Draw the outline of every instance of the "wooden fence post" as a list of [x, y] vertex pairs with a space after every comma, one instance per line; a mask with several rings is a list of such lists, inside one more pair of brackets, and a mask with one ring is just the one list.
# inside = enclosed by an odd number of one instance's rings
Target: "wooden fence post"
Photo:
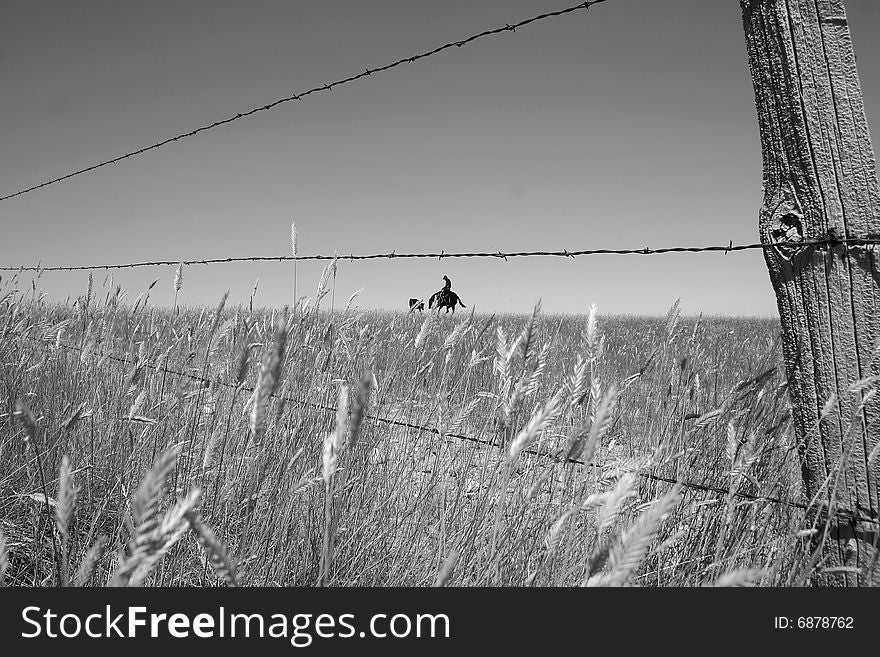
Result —
[[[807, 496], [814, 503], [808, 517], [818, 530], [813, 537], [814, 583], [835, 586], [880, 585], [880, 568], [877, 555], [880, 464], [877, 447], [880, 430], [880, 394], [874, 395], [880, 371], [880, 278], [878, 245], [850, 244], [840, 240], [877, 237], [880, 232], [880, 192], [843, 0], [740, 0], [756, 102], [763, 156], [763, 203], [759, 213], [759, 230], [778, 303], [790, 395]], [[777, 243], [828, 240], [821, 246], [771, 246]]]

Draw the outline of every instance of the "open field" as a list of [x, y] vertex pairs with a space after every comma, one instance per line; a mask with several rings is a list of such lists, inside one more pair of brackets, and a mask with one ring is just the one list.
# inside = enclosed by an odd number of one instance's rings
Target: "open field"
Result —
[[360, 311], [355, 301], [329, 312], [325, 275], [316, 295], [291, 312], [223, 307], [174, 311], [151, 306], [147, 292], [132, 301], [116, 287], [96, 285], [69, 306], [47, 303], [35, 289], [17, 290], [15, 278], [2, 280], [0, 300], [0, 523], [5, 583], [20, 585], [138, 583], [160, 585], [314, 585], [700, 585], [709, 583], [804, 584], [811, 573], [803, 509], [778, 501], [804, 502], [775, 320], [680, 317], [676, 305], [665, 318], [542, 315], [506, 316]]

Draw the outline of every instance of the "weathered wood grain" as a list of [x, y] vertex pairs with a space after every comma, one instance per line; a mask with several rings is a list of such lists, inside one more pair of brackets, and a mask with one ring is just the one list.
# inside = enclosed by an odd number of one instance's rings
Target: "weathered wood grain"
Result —
[[[880, 567], [877, 556], [880, 458], [868, 459], [880, 435], [880, 395], [872, 397], [874, 384], [855, 390], [852, 385], [880, 373], [880, 356], [876, 350], [880, 334], [880, 280], [877, 245], [841, 245], [769, 248], [764, 251], [782, 322], [784, 352], [807, 497], [817, 503], [811, 519], [821, 531], [815, 536], [816, 582], [825, 585], [880, 585]], [[859, 238], [880, 234], [880, 194], [850, 34], [842, 0], [741, 0], [748, 55], [754, 86], [763, 157], [763, 203], [759, 213], [759, 232], [763, 244], [792, 240]], [[842, 509], [874, 522], [848, 522], [834, 516]]]

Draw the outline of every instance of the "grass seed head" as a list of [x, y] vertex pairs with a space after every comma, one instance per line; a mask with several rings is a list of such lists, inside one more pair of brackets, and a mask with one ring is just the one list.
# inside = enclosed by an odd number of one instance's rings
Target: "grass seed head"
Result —
[[174, 288], [175, 292], [179, 292], [182, 288], [183, 274], [183, 263], [181, 262], [178, 266], [175, 273], [174, 284]]

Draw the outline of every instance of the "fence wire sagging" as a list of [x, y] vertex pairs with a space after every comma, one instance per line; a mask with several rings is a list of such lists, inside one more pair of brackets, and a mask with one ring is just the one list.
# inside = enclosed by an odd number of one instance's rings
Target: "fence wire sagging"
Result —
[[725, 253], [753, 250], [814, 248], [827, 250], [834, 247], [857, 248], [880, 244], [880, 236], [871, 236], [862, 238], [786, 241], [769, 243], [733, 244], [731, 240], [727, 245], [652, 247], [612, 249], [558, 250], [554, 251], [480, 252], [399, 253], [393, 252], [366, 254], [351, 254], [279, 256], [247, 256], [192, 260], [159, 260], [112, 264], [61, 266], [1, 266], [0, 271], [78, 271], [138, 268], [152, 266], [203, 265], [244, 262], [329, 261], [355, 261], [385, 259], [417, 259], [484, 258], [501, 259], [531, 257], [550, 257], [573, 258], [598, 255], [658, 255], [676, 253], [693, 253], [716, 252]]
[[[804, 503], [771, 496], [750, 494], [744, 491], [662, 476], [654, 473], [638, 471], [636, 475], [646, 480], [682, 486], [690, 490], [721, 495], [731, 495], [736, 498], [753, 502], [764, 502], [786, 506], [807, 511], [810, 505]], [[368, 412], [364, 417], [371, 421], [413, 430], [432, 435], [457, 440], [467, 441], [493, 448], [500, 448], [497, 442], [463, 434], [445, 432], [436, 427], [426, 426], [385, 417]], [[131, 363], [131, 359], [125, 358], [111, 352], [90, 351], [78, 346], [55, 341], [49, 341], [17, 333], [12, 332], [8, 334], [42, 344], [50, 344], [62, 349], [84, 355], [102, 357], [109, 361], [122, 365]], [[253, 393], [254, 387], [246, 385], [239, 386], [216, 378], [210, 378], [181, 371], [167, 366], [157, 367], [156, 363], [151, 364], [146, 362], [141, 365], [152, 367], [157, 371], [184, 378], [204, 384], [214, 384], [230, 389], [238, 389]], [[578, 465], [582, 466], [599, 467], [597, 463], [584, 461], [576, 458], [562, 458], [553, 453], [527, 448], [521, 452], [565, 466]], [[283, 396], [276, 392], [271, 397], [300, 406], [304, 406], [331, 414], [337, 414], [336, 407], [288, 396]], [[829, 515], [855, 522], [863, 522], [876, 524], [876, 520], [846, 511], [839, 510]]]
[[607, 0], [591, 0], [559, 10], [543, 13], [518, 22], [487, 30], [456, 41], [449, 42], [427, 51], [399, 59], [386, 65], [370, 68], [366, 68], [363, 72], [278, 99], [268, 104], [251, 109], [160, 141], [153, 144], [40, 183], [0, 197], [1, 202], [63, 181], [74, 177], [154, 150], [178, 141], [261, 112], [270, 110], [282, 104], [301, 99], [311, 95], [331, 90], [336, 87], [388, 70], [438, 54], [454, 47], [459, 48], [486, 37], [507, 32], [514, 32], [518, 28], [540, 21], [588, 9]]

